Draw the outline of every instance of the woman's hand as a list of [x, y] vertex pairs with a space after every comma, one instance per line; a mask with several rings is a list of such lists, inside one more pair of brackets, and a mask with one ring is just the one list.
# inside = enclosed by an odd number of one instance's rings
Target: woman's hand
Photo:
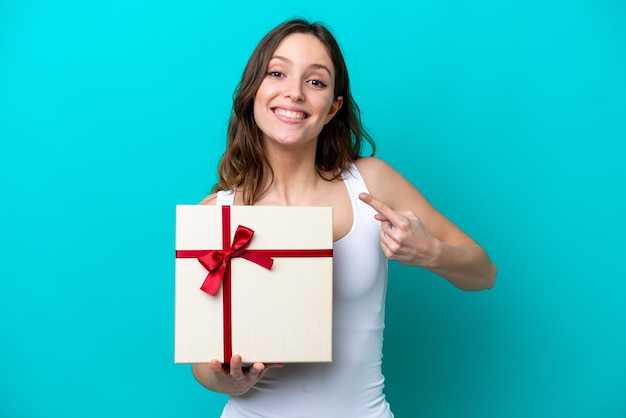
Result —
[[[359, 198], [377, 211], [375, 218], [381, 222], [380, 240], [382, 249], [386, 257], [404, 264], [424, 267], [448, 280], [457, 287], [464, 290], [481, 290], [493, 287], [497, 269], [483, 249], [468, 237], [464, 239], [463, 232], [452, 234], [461, 237], [462, 244], [452, 244], [438, 238], [429, 232], [425, 225], [412, 211], [396, 212], [384, 203], [366, 193], [360, 193]], [[450, 225], [446, 228], [439, 227], [440, 233], [446, 230], [461, 231], [442, 217], [438, 217], [443, 220], [439, 225]]]
[[282, 364], [271, 364], [255, 363], [249, 367], [242, 367], [242, 358], [238, 355], [234, 355], [231, 360], [230, 366], [224, 365], [219, 361], [214, 359], [207, 364], [193, 364], [192, 369], [194, 376], [202, 385], [211, 390], [233, 396], [239, 396], [244, 394], [250, 390], [264, 375], [270, 369], [276, 367], [282, 367]]
[[374, 216], [381, 224], [380, 240], [382, 249], [387, 258], [404, 264], [425, 267], [433, 267], [433, 260], [439, 240], [431, 235], [420, 219], [411, 211], [397, 212], [368, 193], [360, 193], [359, 198], [373, 208], [378, 213]]

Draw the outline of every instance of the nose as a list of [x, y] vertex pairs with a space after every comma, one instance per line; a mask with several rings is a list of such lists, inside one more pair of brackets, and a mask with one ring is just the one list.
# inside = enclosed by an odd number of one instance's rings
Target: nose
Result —
[[305, 99], [304, 92], [302, 84], [299, 79], [292, 78], [285, 83], [285, 89], [284, 93], [285, 97], [289, 98], [293, 101], [302, 101]]

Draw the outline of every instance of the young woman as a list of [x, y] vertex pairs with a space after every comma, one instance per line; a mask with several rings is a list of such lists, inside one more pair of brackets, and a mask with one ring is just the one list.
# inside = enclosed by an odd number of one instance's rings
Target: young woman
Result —
[[334, 208], [334, 291], [333, 362], [329, 364], [256, 364], [243, 369], [241, 356], [234, 355], [228, 368], [215, 359], [208, 364], [194, 364], [192, 370], [197, 380], [208, 389], [232, 395], [221, 416], [228, 417], [392, 417], [390, 407], [384, 398], [381, 364], [388, 259], [431, 270], [463, 290], [479, 290], [493, 287], [496, 268], [482, 248], [434, 208], [415, 187], [381, 159], [360, 157], [364, 141], [374, 144], [362, 128], [358, 108], [351, 95], [347, 68], [336, 40], [324, 26], [293, 19], [280, 25], [265, 36], [254, 51], [245, 69], [234, 99], [234, 107], [228, 130], [227, 148], [219, 165], [219, 182], [202, 204], [288, 206], [330, 206]]

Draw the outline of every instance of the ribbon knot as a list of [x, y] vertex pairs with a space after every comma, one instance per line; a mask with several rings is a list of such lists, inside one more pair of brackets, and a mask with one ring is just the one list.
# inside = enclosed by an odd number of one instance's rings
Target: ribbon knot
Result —
[[209, 272], [201, 287], [201, 290], [213, 296], [216, 295], [222, 283], [226, 271], [230, 266], [230, 262], [232, 258], [241, 257], [257, 264], [267, 269], [271, 269], [273, 264], [273, 259], [265, 254], [254, 252], [249, 252], [247, 248], [254, 234], [253, 230], [245, 226], [239, 225], [236, 230], [232, 243], [226, 248], [219, 250], [211, 250], [200, 256], [198, 260]]

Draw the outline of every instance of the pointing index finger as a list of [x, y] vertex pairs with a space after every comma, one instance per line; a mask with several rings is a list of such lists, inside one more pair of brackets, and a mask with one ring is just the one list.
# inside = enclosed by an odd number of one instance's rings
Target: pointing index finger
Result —
[[360, 193], [359, 197], [362, 201], [370, 206], [380, 214], [387, 218], [392, 224], [398, 221], [398, 216], [396, 212], [384, 203], [371, 195], [367, 193]]

